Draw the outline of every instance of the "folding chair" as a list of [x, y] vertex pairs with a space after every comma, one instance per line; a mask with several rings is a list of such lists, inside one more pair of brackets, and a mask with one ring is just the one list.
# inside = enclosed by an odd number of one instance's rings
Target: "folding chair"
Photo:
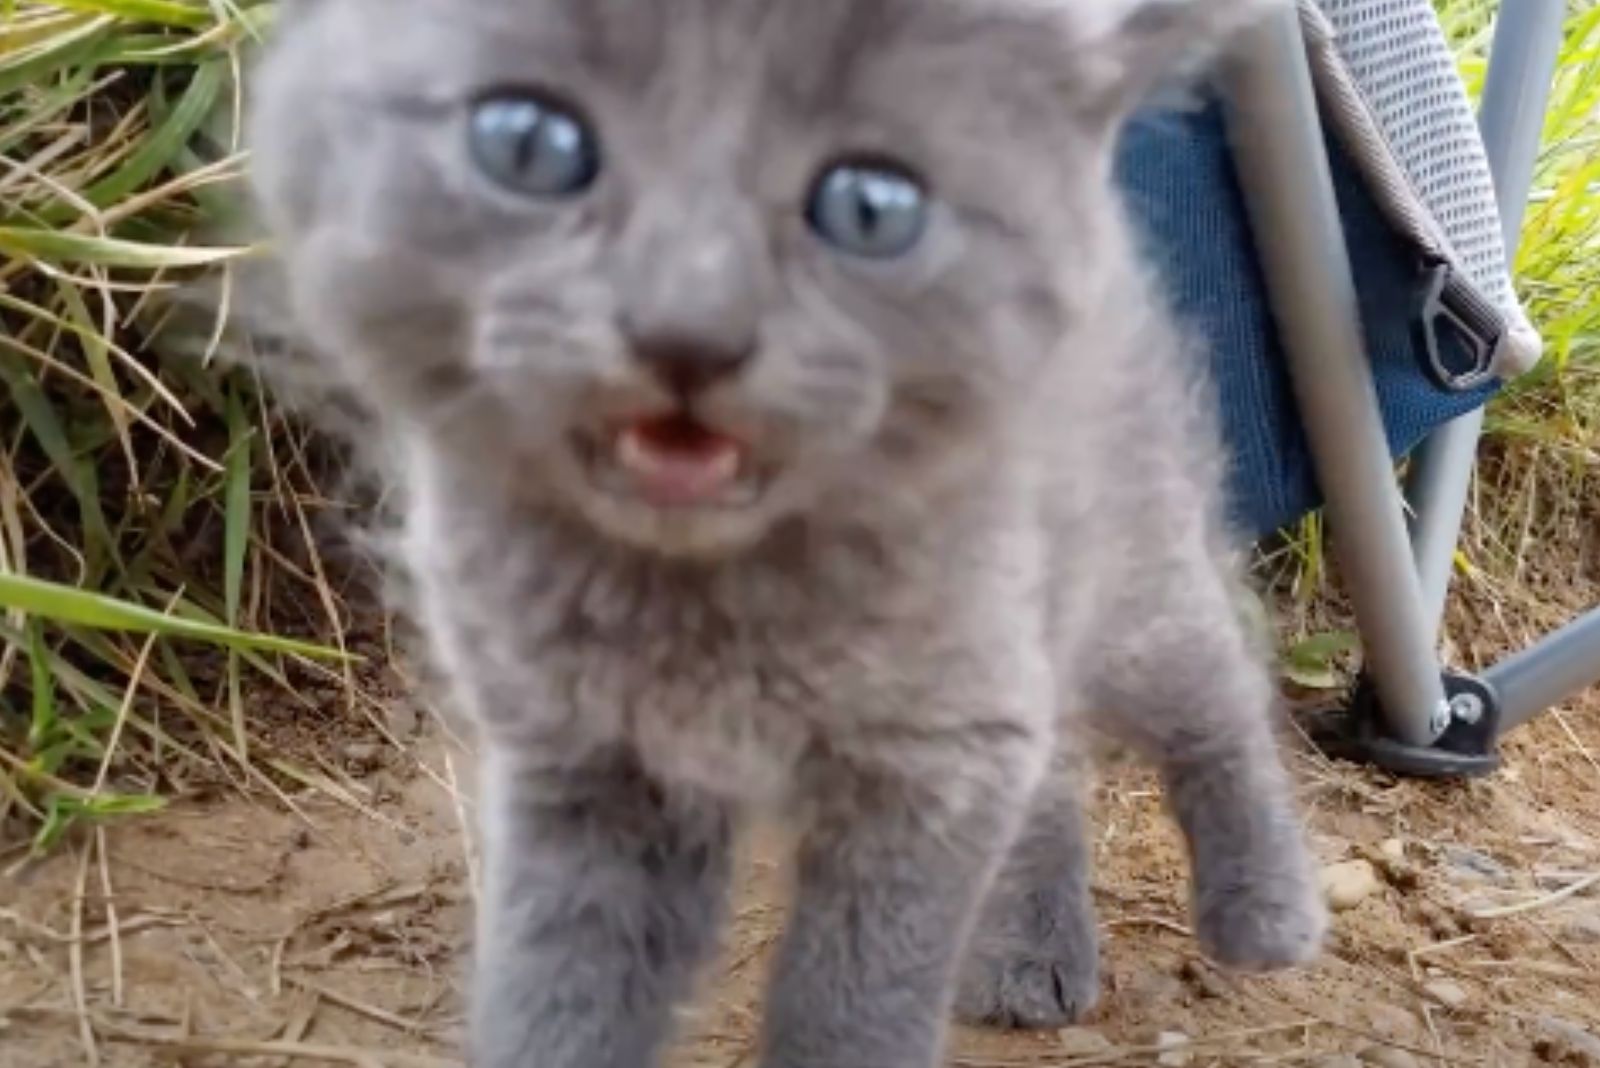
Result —
[[[1247, 35], [1210, 94], [1159, 102], [1135, 120], [1122, 146], [1120, 180], [1177, 310], [1206, 337], [1234, 460], [1233, 504], [1240, 525], [1260, 537], [1323, 505], [1363, 645], [1363, 674], [1347, 706], [1314, 722], [1313, 736], [1325, 750], [1409, 776], [1481, 775], [1497, 766], [1496, 741], [1503, 733], [1600, 680], [1600, 607], [1478, 675], [1440, 667], [1438, 633], [1486, 403], [1505, 380], [1537, 363], [1540, 345], [1512, 291], [1507, 264], [1520, 230], [1563, 26], [1565, 0], [1515, 0], [1500, 7], [1481, 111], [1475, 120], [1429, 0], [1300, 0]], [[1409, 456], [1403, 494], [1394, 466]]]

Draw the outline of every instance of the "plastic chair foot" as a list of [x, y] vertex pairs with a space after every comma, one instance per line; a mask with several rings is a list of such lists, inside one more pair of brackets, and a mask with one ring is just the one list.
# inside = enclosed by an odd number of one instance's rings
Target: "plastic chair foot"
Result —
[[1312, 711], [1300, 716], [1302, 727], [1317, 748], [1331, 758], [1372, 766], [1402, 777], [1432, 779], [1485, 777], [1501, 765], [1495, 742], [1499, 736], [1500, 703], [1492, 688], [1474, 676], [1446, 671], [1441, 675], [1451, 712], [1449, 722], [1432, 746], [1424, 747], [1407, 744], [1390, 736], [1374, 689], [1365, 675], [1361, 678], [1348, 708]]

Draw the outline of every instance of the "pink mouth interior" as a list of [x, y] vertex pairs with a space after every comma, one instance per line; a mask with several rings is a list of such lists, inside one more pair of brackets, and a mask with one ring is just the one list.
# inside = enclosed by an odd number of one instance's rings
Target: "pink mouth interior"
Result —
[[641, 419], [620, 429], [615, 442], [616, 461], [644, 496], [659, 504], [695, 504], [716, 498], [738, 479], [745, 449], [738, 440], [711, 429], [683, 414]]

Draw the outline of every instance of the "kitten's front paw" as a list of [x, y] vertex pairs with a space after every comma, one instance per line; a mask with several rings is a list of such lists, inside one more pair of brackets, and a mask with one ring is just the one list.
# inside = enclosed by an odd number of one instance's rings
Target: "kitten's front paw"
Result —
[[1032, 832], [1016, 844], [1004, 870], [991, 889], [968, 946], [956, 988], [955, 1013], [964, 1023], [1020, 1029], [1053, 1028], [1076, 1022], [1093, 1008], [1099, 997], [1099, 939], [1075, 797], [1068, 795], [1053, 799], [1057, 808], [1041, 808], [1033, 814]]
[[1043, 1029], [1075, 1024], [1095, 1006], [1099, 993], [1098, 959], [1092, 945], [1087, 953], [1053, 958], [1039, 950], [1022, 951], [1010, 956], [976, 951], [966, 962], [957, 991], [955, 1014], [964, 1023], [1008, 1029]]
[[1077, 1022], [1093, 1008], [1099, 997], [1099, 957], [1097, 924], [1084, 884], [1069, 883], [1022, 895], [998, 893], [969, 947], [957, 987], [955, 1012], [962, 1022], [1000, 1028], [1037, 1029], [1058, 1027]]
[[1207, 955], [1217, 963], [1237, 971], [1267, 972], [1306, 964], [1318, 955], [1327, 929], [1327, 912], [1307, 863], [1303, 872], [1282, 872], [1256, 878], [1243, 885], [1233, 880], [1208, 887], [1202, 882], [1195, 903], [1197, 935]]

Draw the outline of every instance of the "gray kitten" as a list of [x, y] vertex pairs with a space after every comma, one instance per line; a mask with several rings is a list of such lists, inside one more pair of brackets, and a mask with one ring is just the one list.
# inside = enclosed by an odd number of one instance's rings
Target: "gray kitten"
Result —
[[1097, 997], [1096, 941], [1077, 765], [1083, 738], [1103, 730], [1155, 761], [1192, 851], [1195, 927], [1217, 961], [1254, 970], [1307, 961], [1325, 925], [1307, 851], [1269, 723], [1272, 689], [1236, 611], [1217, 501], [1223, 462], [1211, 401], [1139, 265], [1109, 174], [1117, 124], [1161, 74], [1262, 6], [1242, 0], [300, 0], [254, 84], [255, 182], [290, 278], [295, 319], [332, 371], [373, 410], [405, 502], [401, 553], [433, 651], [481, 735], [485, 872], [470, 1037], [482, 1068], [644, 1068], [667, 1040], [672, 1012], [717, 941], [735, 823], [754, 806], [780, 806], [802, 826], [793, 917], [771, 978], [765, 1068], [926, 1068], [939, 1058], [947, 1013], [1004, 1025], [1049, 1026], [1080, 1016]]

